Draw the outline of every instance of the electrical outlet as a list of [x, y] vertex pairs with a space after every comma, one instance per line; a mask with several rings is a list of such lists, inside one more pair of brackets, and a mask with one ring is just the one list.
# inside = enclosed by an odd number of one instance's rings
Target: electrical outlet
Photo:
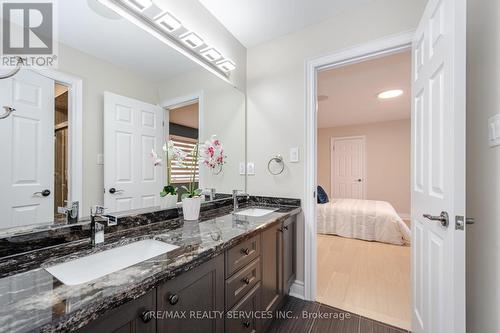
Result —
[[255, 175], [255, 163], [253, 162], [248, 162], [247, 165], [247, 175]]
[[239, 165], [239, 174], [241, 175], [245, 175], [246, 171], [245, 162], [240, 162]]
[[491, 147], [495, 147], [500, 145], [500, 114], [498, 114], [488, 119], [488, 126], [489, 146]]
[[102, 153], [98, 154], [97, 155], [97, 165], [104, 165], [104, 157]]

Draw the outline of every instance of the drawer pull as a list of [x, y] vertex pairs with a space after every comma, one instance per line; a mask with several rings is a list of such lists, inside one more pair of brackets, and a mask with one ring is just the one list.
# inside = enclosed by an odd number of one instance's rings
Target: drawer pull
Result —
[[250, 321], [246, 321], [242, 323], [243, 327], [248, 328], [250, 327]]
[[242, 279], [242, 283], [243, 282], [248, 285], [250, 284], [250, 279], [247, 277], [246, 277]]
[[241, 253], [247, 256], [250, 254], [250, 250], [247, 248], [243, 248], [245, 249], [241, 249]]
[[147, 323], [151, 321], [153, 318], [153, 311], [143, 311], [139, 316], [143, 323]]
[[168, 296], [168, 300], [171, 305], [175, 305], [177, 304], [179, 300], [179, 296], [176, 294], [172, 294]]

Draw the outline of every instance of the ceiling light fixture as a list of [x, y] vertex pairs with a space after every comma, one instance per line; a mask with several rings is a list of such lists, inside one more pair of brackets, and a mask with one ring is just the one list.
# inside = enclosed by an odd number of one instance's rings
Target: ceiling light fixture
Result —
[[234, 70], [235, 68], [236, 70], [236, 66], [234, 62], [228, 59], [226, 59], [221, 61], [216, 65], [225, 72], [229, 72]]
[[149, 7], [153, 5], [153, 4], [152, 0], [124, 0], [124, 2], [133, 8], [137, 10], [142, 11]]
[[378, 96], [379, 99], [390, 99], [398, 97], [403, 95], [404, 91], [400, 89], [397, 89], [393, 90], [389, 90], [379, 93]]
[[203, 57], [212, 62], [214, 62], [222, 58], [222, 54], [215, 49], [216, 48], [210, 47], [200, 51]]
[[200, 37], [195, 33], [191, 31], [180, 36], [180, 40], [189, 47], [193, 49], [197, 48], [203, 45], [204, 43], [203, 39]]
[[158, 25], [166, 31], [170, 33], [171, 33], [181, 28], [182, 26], [181, 22], [176, 18], [174, 16], [167, 12], [166, 12], [155, 19], [155, 21]]

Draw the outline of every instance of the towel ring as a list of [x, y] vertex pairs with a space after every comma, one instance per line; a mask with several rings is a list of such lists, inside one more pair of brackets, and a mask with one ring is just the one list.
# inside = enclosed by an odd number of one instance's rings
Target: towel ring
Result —
[[16, 57], [17, 59], [17, 63], [16, 68], [9, 73], [4, 75], [0, 75], [0, 79], [6, 79], [11, 77], [15, 75], [20, 71], [21, 67], [24, 63], [23, 59], [20, 57]]
[[[277, 155], [269, 160], [268, 165], [268, 171], [273, 175], [278, 175], [283, 173], [285, 167], [284, 160], [282, 156], [278, 154], [279, 155]], [[275, 172], [271, 169], [271, 165], [273, 162], [278, 164], [280, 167], [279, 171]]]

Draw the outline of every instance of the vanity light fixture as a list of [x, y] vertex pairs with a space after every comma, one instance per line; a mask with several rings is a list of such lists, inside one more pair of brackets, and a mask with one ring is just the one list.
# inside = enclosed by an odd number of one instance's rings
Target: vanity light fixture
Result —
[[212, 47], [209, 47], [205, 49], [200, 51], [203, 57], [212, 62], [214, 62], [220, 60], [222, 57], [221, 53], [216, 50], [216, 49]]
[[404, 91], [400, 89], [397, 89], [393, 90], [389, 90], [379, 93], [378, 96], [379, 99], [390, 99], [398, 97], [403, 95]]
[[228, 59], [225, 59], [216, 64], [218, 67], [225, 72], [229, 72], [235, 70], [236, 68], [236, 66], [234, 62]]
[[125, 4], [126, 3], [133, 8], [140, 11], [143, 11], [148, 8], [152, 6], [153, 4], [152, 0], [124, 0]]
[[216, 58], [216, 51], [223, 58], [222, 54], [213, 48], [208, 48], [202, 49], [198, 52], [198, 48], [204, 45], [203, 39], [195, 33], [190, 31], [179, 36], [170, 33], [177, 30], [182, 30], [182, 23], [170, 13], [168, 18], [163, 15], [168, 13], [163, 9], [157, 6], [150, 0], [96, 0], [100, 3], [113, 11], [153, 36], [159, 40], [209, 71], [226, 82], [231, 83], [229, 79], [229, 72], [237, 68], [235, 63], [227, 59], [216, 63], [201, 53], [213, 49], [208, 57]]
[[203, 45], [204, 43], [203, 39], [200, 37], [195, 33], [191, 31], [188, 32], [180, 36], [180, 40], [185, 44], [191, 48], [194, 49], [199, 47]]
[[167, 12], [166, 12], [155, 19], [155, 21], [161, 28], [170, 33], [171, 33], [181, 28], [182, 26], [181, 22], [171, 14]]

